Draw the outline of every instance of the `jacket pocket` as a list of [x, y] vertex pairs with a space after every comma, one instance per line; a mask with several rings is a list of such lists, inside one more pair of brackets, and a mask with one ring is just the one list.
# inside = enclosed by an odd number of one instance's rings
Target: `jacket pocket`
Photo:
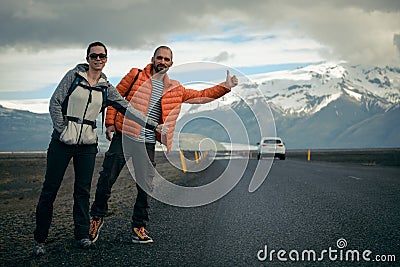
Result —
[[60, 135], [60, 141], [68, 145], [72, 145], [77, 144], [79, 136], [80, 129], [80, 125], [74, 122], [70, 121], [68, 121], [67, 125], [64, 129]]
[[92, 127], [91, 125], [83, 124], [82, 126], [83, 128], [81, 137], [80, 144], [96, 144], [98, 140], [97, 135], [97, 129]]

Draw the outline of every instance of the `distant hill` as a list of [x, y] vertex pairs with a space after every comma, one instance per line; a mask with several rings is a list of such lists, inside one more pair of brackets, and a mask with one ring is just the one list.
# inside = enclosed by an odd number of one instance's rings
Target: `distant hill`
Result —
[[[285, 116], [278, 110], [272, 109], [277, 136], [282, 137], [288, 149], [302, 149], [311, 148], [315, 149], [326, 148], [400, 148], [400, 108], [394, 108], [387, 111], [381, 110], [368, 110], [347, 96], [343, 96], [332, 102], [318, 112], [307, 116]], [[221, 142], [241, 142], [240, 139], [231, 139], [240, 134], [236, 131], [239, 127], [234, 126], [230, 127], [229, 134], [221, 126], [214, 122], [214, 119], [225, 123], [221, 124], [232, 125], [233, 117], [232, 113], [226, 112], [219, 110], [212, 111], [204, 111], [194, 114], [188, 114], [182, 117], [178, 124], [178, 127], [184, 124], [183, 131], [186, 132], [202, 134]], [[240, 117], [249, 136], [250, 145], [259, 142], [261, 136], [259, 126], [256, 122], [255, 115], [251, 115], [249, 109], [245, 103], [241, 102], [232, 106], [235, 114]], [[214, 118], [212, 120], [204, 118]]]
[[48, 146], [52, 129], [52, 123], [49, 114], [38, 114], [27, 111], [8, 109], [0, 106], [0, 123], [3, 129], [0, 133], [0, 151], [25, 151], [46, 150]]
[[[52, 122], [49, 114], [38, 114], [26, 111], [10, 109], [0, 106], [0, 123], [6, 130], [0, 132], [0, 151], [42, 151], [47, 150], [53, 129], [52, 126]], [[203, 140], [207, 137], [197, 134], [189, 134], [183, 133], [174, 138], [173, 148], [178, 148], [192, 150], [200, 147], [208, 149], [208, 142]], [[110, 142], [111, 141], [106, 140], [105, 133], [105, 126], [103, 133], [99, 125], [98, 125], [99, 147], [100, 152], [107, 152]], [[223, 146], [217, 142], [215, 147], [218, 149], [223, 149]], [[100, 115], [98, 119], [98, 123], [102, 120]], [[175, 142], [179, 140], [179, 146], [177, 142]]]
[[[400, 109], [396, 108], [388, 111], [380, 110], [367, 110], [348, 97], [344, 96], [329, 104], [318, 112], [309, 116], [286, 119], [282, 117], [277, 117], [276, 122], [278, 132], [285, 140], [289, 148], [373, 148], [400, 147], [400, 124], [395, 122], [400, 120]], [[292, 125], [291, 127], [283, 127], [288, 123]]]
[[[52, 122], [49, 114], [38, 114], [27, 111], [18, 110], [5, 108], [0, 105], [0, 125], [2, 125], [4, 130], [0, 132], [0, 151], [42, 151], [47, 150], [50, 141], [52, 130], [53, 132]], [[99, 149], [104, 152], [107, 150], [109, 143], [105, 138], [105, 134], [100, 133], [102, 132], [99, 124]]]

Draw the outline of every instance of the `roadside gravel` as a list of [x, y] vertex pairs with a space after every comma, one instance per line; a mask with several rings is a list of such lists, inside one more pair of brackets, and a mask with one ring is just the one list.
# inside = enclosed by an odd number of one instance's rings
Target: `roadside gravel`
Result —
[[[106, 223], [103, 228], [101, 238], [109, 241], [100, 243], [96, 250], [86, 251], [77, 247], [73, 238], [73, 228], [72, 211], [73, 201], [72, 196], [74, 176], [72, 163], [68, 168], [54, 205], [54, 216], [46, 246], [47, 254], [41, 257], [34, 256], [32, 252], [33, 242], [33, 232], [35, 224], [35, 208], [40, 192], [45, 173], [46, 161], [44, 157], [31, 158], [18, 157], [14, 158], [0, 158], [0, 266], [109, 266], [112, 262], [113, 265], [128, 266], [135, 265], [134, 258], [131, 254], [133, 250], [137, 251], [138, 247], [132, 245], [129, 235], [130, 220], [136, 193], [135, 184], [126, 167], [122, 171], [120, 176], [113, 188], [112, 196], [109, 202], [109, 208], [110, 212], [105, 219]], [[157, 170], [166, 177], [171, 177], [172, 180], [179, 181], [183, 176], [182, 171], [172, 166], [162, 157], [156, 157], [157, 165]], [[100, 154], [97, 159], [92, 185], [90, 202], [92, 204], [96, 185], [103, 158]], [[185, 180], [190, 178], [190, 174], [185, 176]], [[140, 248], [146, 254], [146, 249]]]

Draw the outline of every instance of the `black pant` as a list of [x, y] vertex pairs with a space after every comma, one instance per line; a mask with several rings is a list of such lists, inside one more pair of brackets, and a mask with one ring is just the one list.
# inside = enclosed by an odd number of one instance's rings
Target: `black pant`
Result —
[[67, 145], [56, 139], [51, 139], [47, 153], [47, 164], [45, 178], [36, 210], [36, 228], [34, 231], [34, 236], [35, 240], [41, 243], [45, 241], [48, 235], [53, 213], [53, 204], [67, 168], [72, 157], [75, 175], [73, 199], [74, 198], [73, 212], [74, 228], [74, 235], [77, 240], [88, 237], [90, 219], [89, 218], [89, 201], [91, 185], [97, 151], [97, 144], [89, 145]]
[[133, 168], [135, 173], [137, 193], [136, 201], [133, 209], [132, 222], [132, 227], [139, 227], [146, 226], [146, 222], [150, 220], [148, 214], [150, 198], [147, 193], [152, 190], [152, 182], [154, 175], [154, 171], [155, 163], [154, 159], [155, 155], [155, 143], [142, 143], [131, 140], [127, 137], [124, 137], [124, 146], [123, 148], [122, 133], [116, 132], [113, 137], [109, 149], [105, 154], [105, 158], [103, 162], [103, 169], [100, 174], [96, 189], [95, 200], [91, 207], [91, 217], [104, 217], [108, 211], [108, 201], [111, 195], [111, 190], [125, 164], [127, 159], [132, 159]]

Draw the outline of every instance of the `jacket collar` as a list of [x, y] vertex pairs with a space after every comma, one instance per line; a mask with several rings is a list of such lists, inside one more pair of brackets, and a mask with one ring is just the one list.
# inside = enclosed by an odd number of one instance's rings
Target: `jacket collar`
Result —
[[[79, 64], [75, 67], [75, 71], [82, 77], [87, 81], [88, 81], [87, 72], [89, 69], [89, 65], [85, 63], [81, 63], [83, 64]], [[106, 75], [102, 72], [100, 78], [98, 82], [98, 84], [101, 83], [107, 83], [107, 79]]]

